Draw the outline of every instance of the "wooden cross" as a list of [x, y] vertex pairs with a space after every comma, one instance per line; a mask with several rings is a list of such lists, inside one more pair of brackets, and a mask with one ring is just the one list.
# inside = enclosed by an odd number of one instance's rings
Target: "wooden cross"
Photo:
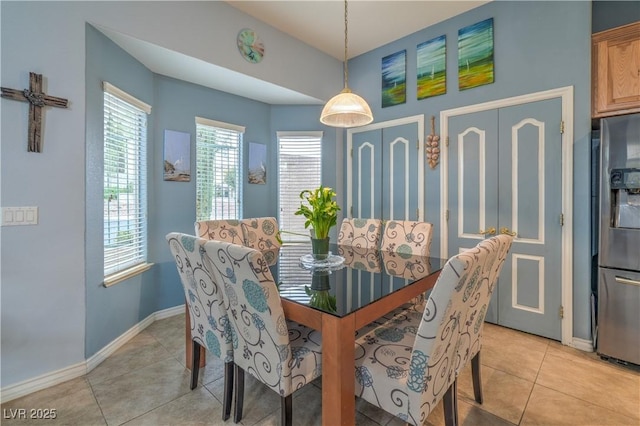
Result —
[[37, 74], [30, 71], [30, 80], [29, 89], [18, 90], [0, 87], [1, 93], [1, 97], [16, 100], [29, 102], [29, 118], [28, 141], [28, 152], [41, 152], [41, 132], [42, 110], [43, 106], [50, 106], [62, 108], [67, 108], [69, 100], [61, 98], [49, 96], [42, 92], [42, 74]]

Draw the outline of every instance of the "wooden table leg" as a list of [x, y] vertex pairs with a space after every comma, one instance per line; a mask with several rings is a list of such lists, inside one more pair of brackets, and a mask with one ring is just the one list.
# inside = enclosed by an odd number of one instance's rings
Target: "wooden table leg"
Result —
[[[186, 364], [187, 369], [191, 370], [192, 364], [192, 340], [190, 318], [189, 310], [187, 304], [185, 304], [185, 324], [186, 328], [185, 332]], [[206, 364], [206, 352], [205, 348], [201, 347], [200, 352], [200, 367], [204, 367]]]
[[343, 318], [338, 318], [328, 314], [323, 314], [322, 320], [322, 424], [326, 426], [349, 425], [355, 425], [355, 346], [354, 342], [355, 336], [355, 318], [353, 314]]

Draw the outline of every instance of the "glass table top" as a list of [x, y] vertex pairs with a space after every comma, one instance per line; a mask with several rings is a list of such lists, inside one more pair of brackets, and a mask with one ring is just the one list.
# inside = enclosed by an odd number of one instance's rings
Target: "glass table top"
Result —
[[282, 298], [327, 312], [339, 317], [343, 317], [404, 287], [441, 270], [446, 263], [446, 259], [433, 258], [332, 244], [330, 248], [332, 255], [329, 262], [322, 263], [316, 267], [310, 264], [309, 257], [311, 250], [311, 244], [286, 244], [278, 250], [263, 252]]

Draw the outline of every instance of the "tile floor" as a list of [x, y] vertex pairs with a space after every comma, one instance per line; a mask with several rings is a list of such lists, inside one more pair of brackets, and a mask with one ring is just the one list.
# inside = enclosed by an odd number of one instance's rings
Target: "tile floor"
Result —
[[[600, 360], [596, 355], [565, 347], [556, 342], [493, 325], [487, 323], [482, 354], [482, 373], [484, 404], [480, 406], [473, 399], [470, 369], [459, 378], [459, 420], [461, 425], [640, 425], [640, 370], [616, 365]], [[44, 424], [87, 425], [176, 425], [221, 424], [222, 378], [223, 364], [210, 356], [207, 366], [200, 374], [202, 385], [193, 391], [189, 391], [189, 373], [184, 366], [184, 314], [156, 322], [135, 337], [87, 375], [3, 404], [2, 425]], [[279, 425], [279, 397], [247, 375], [243, 425]], [[317, 381], [295, 393], [293, 403], [294, 425], [321, 425], [321, 384]], [[402, 425], [401, 421], [362, 400], [357, 400], [357, 425]], [[56, 420], [25, 420], [9, 419], [11, 413], [20, 408], [29, 409], [56, 409]], [[444, 425], [441, 403], [428, 419], [429, 425]], [[225, 423], [233, 424], [232, 418]]]

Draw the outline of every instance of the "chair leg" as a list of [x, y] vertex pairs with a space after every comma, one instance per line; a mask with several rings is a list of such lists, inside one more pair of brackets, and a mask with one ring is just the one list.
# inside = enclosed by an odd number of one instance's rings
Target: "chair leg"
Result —
[[483, 402], [483, 398], [481, 378], [480, 350], [472, 359], [471, 362], [472, 375], [474, 392], [475, 399], [477, 403], [482, 404]]
[[457, 379], [451, 385], [445, 393], [443, 399], [444, 410], [445, 426], [458, 426], [457, 399]]
[[242, 417], [243, 406], [244, 388], [244, 371], [238, 366], [234, 364], [235, 396], [235, 407], [234, 422], [237, 423], [241, 421]]
[[192, 390], [197, 387], [198, 379], [200, 364], [200, 350], [201, 346], [194, 340], [192, 340], [192, 353], [191, 366], [192, 364], [191, 373], [191, 378], [190, 389]]
[[292, 394], [285, 397], [281, 397], [281, 426], [292, 426]]
[[222, 418], [224, 422], [230, 417], [232, 401], [233, 391], [234, 369], [235, 364], [232, 362], [225, 362], [224, 383], [223, 408]]

